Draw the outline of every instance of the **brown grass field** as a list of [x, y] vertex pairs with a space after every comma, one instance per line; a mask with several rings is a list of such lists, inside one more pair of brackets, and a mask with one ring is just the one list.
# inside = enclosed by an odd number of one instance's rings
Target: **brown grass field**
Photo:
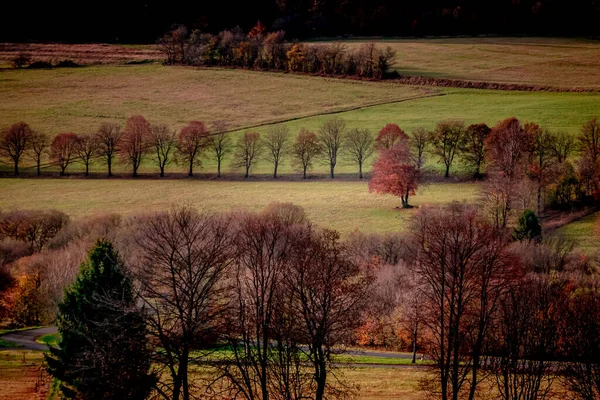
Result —
[[43, 362], [43, 355], [41, 352], [20, 350], [4, 350], [0, 352], [0, 400], [43, 400], [47, 399], [49, 383], [50, 380], [45, 372], [39, 372]]

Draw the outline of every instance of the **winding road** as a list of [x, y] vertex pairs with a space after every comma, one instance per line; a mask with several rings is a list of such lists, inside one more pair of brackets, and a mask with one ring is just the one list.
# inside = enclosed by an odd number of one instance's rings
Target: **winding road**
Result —
[[36, 341], [37, 338], [43, 335], [57, 333], [57, 327], [45, 327], [43, 328], [39, 328], [33, 329], [14, 332], [6, 334], [0, 337], [0, 339], [17, 344], [19, 347], [31, 350], [46, 351], [50, 349], [47, 345], [38, 343]]

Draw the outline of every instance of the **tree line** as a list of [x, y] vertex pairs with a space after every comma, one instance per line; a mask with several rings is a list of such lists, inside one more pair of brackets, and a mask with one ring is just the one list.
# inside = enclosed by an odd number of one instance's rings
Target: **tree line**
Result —
[[350, 48], [340, 43], [324, 45], [299, 43], [285, 43], [285, 31], [267, 32], [265, 27], [259, 22], [246, 34], [238, 27], [231, 30], [225, 30], [215, 35], [195, 29], [190, 34], [186, 26], [178, 25], [157, 40], [157, 47], [165, 56], [165, 64], [179, 64], [235, 67], [264, 70], [278, 70], [316, 74], [354, 76], [362, 78], [370, 78], [381, 79], [398, 75], [389, 70], [394, 63], [397, 53], [388, 46], [382, 50], [373, 43], [366, 43], [355, 49]]
[[512, 211], [531, 207], [540, 216], [547, 204], [556, 209], [571, 209], [577, 205], [594, 204], [600, 195], [600, 123], [594, 118], [583, 124], [578, 135], [574, 136], [564, 132], [546, 129], [534, 123], [523, 123], [514, 117], [503, 120], [491, 128], [484, 124], [474, 124], [467, 126], [461, 121], [445, 121], [438, 123], [435, 129], [429, 132], [421, 128], [415, 129], [410, 137], [396, 125], [389, 124], [380, 131], [377, 140], [381, 150], [373, 168], [369, 189], [379, 193], [390, 194], [400, 197], [404, 208], [409, 207], [408, 196], [415, 193], [423, 177], [424, 156], [428, 154], [436, 158], [445, 170], [444, 177], [449, 178], [459, 156], [467, 169], [472, 171], [474, 179], [485, 177], [485, 203], [496, 226], [504, 228], [508, 225]]
[[[125, 219], [109, 215], [84, 221], [69, 221], [61, 212], [5, 212], [0, 219], [3, 271], [2, 280], [17, 279], [1, 296], [5, 320], [37, 312], [46, 319], [20, 322], [45, 323], [55, 313], [61, 334], [60, 349], [53, 349], [47, 359], [49, 371], [59, 379], [61, 393], [68, 398], [144, 398], [187, 399], [203, 395], [216, 398], [270, 399], [341, 398], [356, 394], [335, 361], [346, 345], [390, 345], [424, 354], [434, 362], [422, 387], [437, 399], [475, 398], [479, 393], [494, 390], [501, 399], [546, 399], [560, 386], [568, 391], [569, 398], [592, 399], [600, 397], [597, 375], [600, 370], [600, 292], [597, 256], [585, 256], [574, 251], [573, 244], [558, 237], [537, 240], [500, 227], [474, 207], [457, 203], [443, 208], [421, 207], [406, 232], [383, 235], [354, 234], [342, 241], [336, 232], [312, 226], [301, 208], [290, 204], [272, 204], [260, 213], [208, 214], [185, 207]], [[50, 310], [42, 302], [52, 285], [56, 287]]]

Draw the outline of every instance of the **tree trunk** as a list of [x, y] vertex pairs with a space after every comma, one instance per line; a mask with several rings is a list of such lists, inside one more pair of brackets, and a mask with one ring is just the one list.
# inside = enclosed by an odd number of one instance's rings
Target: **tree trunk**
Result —
[[189, 168], [188, 176], [190, 177], [193, 176], [193, 161], [190, 161]]
[[325, 362], [319, 362], [320, 365], [319, 370], [320, 368], [320, 373], [318, 374], [316, 378], [317, 382], [317, 387], [315, 395], [315, 400], [322, 400], [324, 397], [327, 376]]
[[37, 159], [37, 176], [41, 176], [41, 157], [38, 156]]
[[277, 175], [278, 163], [274, 163], [274, 169], [273, 178], [276, 179], [277, 177]]
[[85, 163], [85, 176], [88, 177], [89, 175], [89, 163]]
[[416, 362], [417, 348], [417, 341], [418, 327], [418, 323], [415, 323], [413, 331], [412, 344], [413, 355], [412, 358], [412, 364], [415, 364]]
[[246, 166], [244, 179], [245, 178], [246, 180], [249, 176], [249, 166]]
[[307, 179], [307, 167], [305, 164], [303, 167], [303, 179]]
[[362, 161], [359, 161], [359, 179], [363, 179], [362, 163]]
[[164, 167], [165, 169], [164, 165], [161, 165], [160, 168], [160, 177], [164, 177]]
[[113, 158], [109, 157], [107, 159], [108, 173], [108, 175], [110, 178], [113, 174], [112, 173], [112, 159]]
[[65, 174], [66, 166], [62, 166], [61, 164], [61, 169], [60, 176], [65, 176]]
[[17, 176], [19, 175], [19, 171], [18, 160], [15, 160], [14, 165], [14, 175]]
[[334, 179], [334, 170], [335, 166], [332, 164], [330, 164], [330, 178], [333, 179]]
[[221, 160], [219, 157], [217, 160], [217, 177], [221, 177]]
[[450, 174], [449, 176], [450, 165], [446, 165], [445, 176], [443, 177], [448, 178], [449, 178]]

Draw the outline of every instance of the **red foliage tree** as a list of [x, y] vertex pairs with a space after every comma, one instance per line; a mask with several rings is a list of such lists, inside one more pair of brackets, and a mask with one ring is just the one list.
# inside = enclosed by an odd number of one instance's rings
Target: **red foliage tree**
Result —
[[418, 187], [419, 175], [419, 171], [412, 159], [408, 142], [408, 139], [395, 145], [390, 149], [382, 151], [373, 168], [373, 177], [369, 183], [369, 191], [381, 194], [391, 194], [401, 198], [402, 208], [410, 208], [408, 201], [409, 195], [414, 195]]
[[376, 139], [377, 144], [377, 148], [381, 150], [387, 150], [391, 149], [394, 145], [400, 141], [409, 141], [409, 137], [398, 125], [394, 124], [387, 124], [380, 130]]
[[74, 133], [61, 133], [55, 137], [51, 145], [51, 159], [59, 165], [61, 169], [60, 175], [64, 177], [66, 169], [74, 157], [79, 136]]
[[200, 159], [199, 157], [202, 152], [210, 143], [208, 140], [209, 135], [209, 131], [204, 122], [198, 121], [192, 121], [181, 130], [178, 139], [178, 152], [181, 158], [189, 164], [188, 176], [193, 176], [193, 165], [200, 165]]
[[141, 163], [144, 154], [147, 150], [149, 145], [149, 140], [151, 133], [151, 125], [144, 117], [139, 115], [129, 117], [126, 124], [119, 149], [121, 158], [131, 165], [133, 169], [133, 177], [137, 176], [138, 169]]
[[14, 174], [19, 176], [19, 162], [24, 152], [25, 152], [29, 145], [33, 132], [29, 126], [23, 122], [19, 122], [12, 125], [7, 129], [0, 133], [0, 154], [12, 160], [14, 164]]

